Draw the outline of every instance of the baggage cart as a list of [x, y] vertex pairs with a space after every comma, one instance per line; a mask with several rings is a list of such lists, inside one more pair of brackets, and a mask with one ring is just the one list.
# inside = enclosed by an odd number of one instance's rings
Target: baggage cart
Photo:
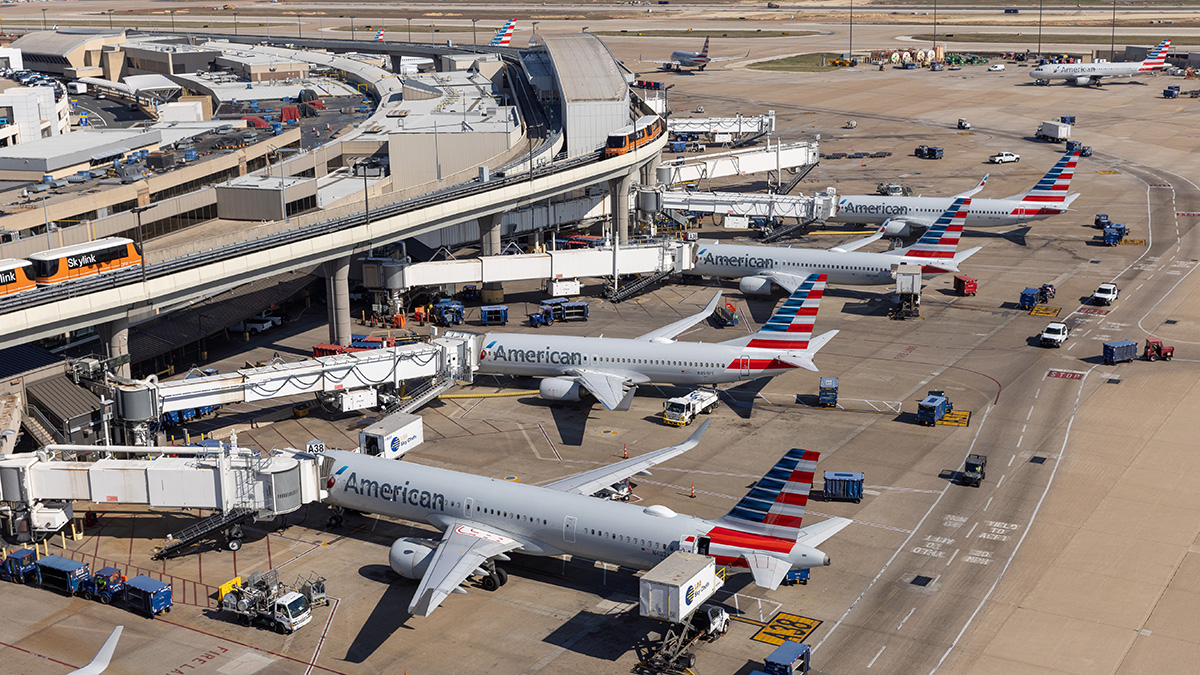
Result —
[[499, 325], [503, 326], [507, 324], [508, 318], [508, 307], [504, 305], [493, 305], [491, 306], [484, 306], [480, 308], [480, 314], [482, 325]]
[[957, 295], [962, 296], [975, 296], [977, 292], [977, 280], [967, 275], [956, 275], [954, 278], [954, 288]]
[[1034, 308], [1038, 303], [1042, 291], [1038, 288], [1027, 287], [1022, 291], [1018, 307], [1021, 309], [1030, 310]]
[[818, 403], [824, 407], [836, 407], [838, 398], [839, 382], [838, 378], [828, 377], [822, 377], [819, 382], [819, 392]]
[[558, 307], [561, 307], [561, 321], [587, 321], [589, 317], [589, 304], [585, 301], [571, 302], [563, 303]]
[[81, 591], [85, 583], [90, 579], [91, 575], [88, 564], [55, 555], [50, 555], [40, 559], [36, 562], [37, 568], [37, 580], [40, 585], [60, 590], [70, 595], [74, 595]]
[[126, 581], [125, 600], [127, 605], [131, 610], [145, 614], [151, 618], [163, 613], [169, 613], [173, 604], [171, 585], [141, 574]]
[[860, 472], [844, 472], [824, 471], [824, 480], [823, 497], [825, 501], [838, 500], [846, 500], [860, 503], [863, 495], [863, 485], [865, 478], [864, 474]]
[[1129, 340], [1121, 340], [1103, 344], [1103, 360], [1106, 365], [1114, 365], [1121, 362], [1132, 362], [1137, 356], [1137, 343]]
[[550, 309], [551, 315], [554, 320], [559, 321], [563, 321], [563, 305], [570, 302], [568, 298], [562, 297], [555, 297], [544, 301], [540, 304], [544, 312], [546, 308]]

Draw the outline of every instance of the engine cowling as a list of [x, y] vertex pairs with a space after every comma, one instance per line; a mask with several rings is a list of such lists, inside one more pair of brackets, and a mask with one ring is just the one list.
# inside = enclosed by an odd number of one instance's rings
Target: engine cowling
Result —
[[541, 397], [549, 400], [562, 401], [580, 401], [583, 393], [582, 388], [578, 382], [570, 378], [557, 377], [544, 379], [540, 382], [539, 389]]
[[739, 282], [739, 289], [742, 294], [747, 295], [770, 295], [772, 292], [772, 282], [764, 277], [750, 276], [741, 278]]
[[885, 237], [907, 237], [912, 233], [912, 229], [910, 223], [904, 220], [890, 219], [883, 223], [882, 227]]
[[1078, 86], [1087, 86], [1093, 83], [1093, 78], [1089, 76], [1081, 76], [1074, 79], [1074, 83]]
[[389, 564], [393, 571], [405, 578], [419, 581], [424, 575], [427, 570], [433, 555], [434, 549], [429, 541], [415, 538], [402, 538], [395, 541], [389, 552]]

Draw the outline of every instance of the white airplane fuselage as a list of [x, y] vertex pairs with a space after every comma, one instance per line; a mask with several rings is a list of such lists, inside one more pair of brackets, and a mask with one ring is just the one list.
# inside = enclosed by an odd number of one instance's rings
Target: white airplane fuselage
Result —
[[[880, 225], [890, 220], [906, 220], [917, 219], [927, 222], [933, 222], [953, 204], [955, 197], [930, 197], [863, 195], [846, 195], [839, 200], [838, 208], [831, 221], [845, 223]], [[964, 227], [993, 227], [1010, 226], [1044, 219], [1061, 213], [1066, 209], [1049, 206], [1039, 206], [1016, 199], [972, 199], [970, 208], [965, 219]]]
[[715, 343], [664, 342], [630, 339], [505, 333], [487, 333], [483, 340], [484, 348], [477, 372], [484, 374], [547, 377], [558, 377], [573, 368], [597, 368], [626, 377], [635, 384], [656, 383], [679, 385], [710, 385], [730, 383], [777, 374], [794, 367], [775, 360], [775, 351]]
[[1081, 78], [1088, 78], [1092, 80], [1111, 77], [1129, 77], [1144, 73], [1155, 72], [1150, 70], [1145, 70], [1143, 62], [1123, 63], [1060, 64], [1045, 64], [1038, 67], [1029, 72], [1030, 76], [1036, 79], [1049, 80], [1057, 79], [1074, 80]]
[[[443, 530], [457, 522], [467, 522], [505, 533], [520, 542], [519, 552], [537, 556], [574, 555], [642, 570], [650, 569], [681, 547], [681, 543], [708, 535], [722, 526], [712, 521], [676, 513], [662, 506], [645, 507], [519, 483], [356, 453], [332, 450], [324, 452], [334, 460], [327, 502], [343, 508], [430, 524]], [[829, 556], [810, 546], [747, 534], [742, 536], [745, 544], [762, 544], [762, 549], [711, 543], [710, 554], [731, 565], [746, 551], [760, 551], [788, 561], [794, 568], [828, 566]]]
[[702, 57], [697, 53], [685, 51], [673, 51], [669, 60], [678, 62], [680, 66], [693, 67], [708, 65], [709, 59], [706, 57]]
[[[903, 256], [869, 252], [834, 252], [829, 250], [722, 244], [703, 245], [690, 273], [723, 278], [740, 278], [768, 272], [779, 272], [799, 276], [817, 273], [827, 274], [830, 285], [888, 285], [894, 283], [893, 267], [905, 261]], [[927, 277], [942, 273], [929, 270]]]

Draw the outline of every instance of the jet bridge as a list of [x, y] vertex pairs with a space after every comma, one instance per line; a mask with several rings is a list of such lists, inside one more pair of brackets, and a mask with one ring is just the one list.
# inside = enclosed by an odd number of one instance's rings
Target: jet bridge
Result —
[[772, 146], [768, 141], [767, 146], [665, 161], [659, 165], [656, 175], [657, 183], [667, 185], [690, 183], [722, 177], [767, 172], [773, 172], [777, 178], [785, 171], [804, 172], [819, 162], [818, 140], [787, 143], [779, 142]]
[[826, 220], [836, 212], [837, 198], [833, 192], [816, 193], [812, 196], [797, 196], [768, 193], [700, 192], [669, 190], [662, 192], [662, 208], [695, 212], [770, 218], [796, 218], [802, 220]]
[[754, 116], [747, 116], [696, 118], [682, 118], [671, 116], [668, 120], [668, 131], [672, 134], [683, 134], [687, 133], [715, 135], [719, 133], [730, 134], [738, 136], [747, 135], [758, 135], [775, 132], [775, 111], [771, 110], [767, 114]]

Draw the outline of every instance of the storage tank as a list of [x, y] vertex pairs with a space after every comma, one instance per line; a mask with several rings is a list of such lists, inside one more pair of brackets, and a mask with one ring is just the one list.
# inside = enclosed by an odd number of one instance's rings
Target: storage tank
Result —
[[300, 464], [295, 458], [276, 456], [259, 472], [264, 504], [260, 517], [271, 517], [296, 511], [302, 504]]

